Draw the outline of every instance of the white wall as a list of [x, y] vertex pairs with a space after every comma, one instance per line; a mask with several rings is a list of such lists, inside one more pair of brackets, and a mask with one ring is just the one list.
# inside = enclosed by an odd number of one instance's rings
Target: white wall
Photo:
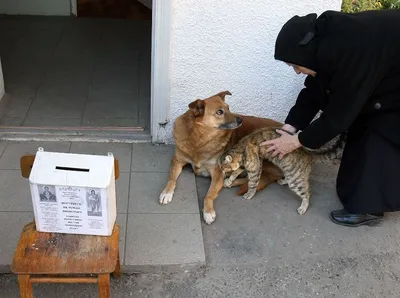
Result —
[[71, 5], [70, 0], [0, 0], [0, 14], [21, 15], [70, 15], [71, 11]]
[[204, 98], [223, 90], [230, 90], [234, 96], [226, 96], [227, 101], [234, 112], [272, 118], [282, 121], [291, 106], [294, 102], [305, 78], [298, 76], [290, 68], [283, 63], [274, 60], [274, 46], [276, 37], [283, 24], [295, 14], [303, 15], [311, 12], [320, 13], [328, 9], [340, 10], [341, 0], [304, 0], [300, 1], [290, 0], [201, 0], [172, 0], [173, 5], [171, 47], [170, 122], [160, 134], [160, 141], [172, 142], [172, 125], [176, 117], [185, 112], [189, 103], [197, 98]]

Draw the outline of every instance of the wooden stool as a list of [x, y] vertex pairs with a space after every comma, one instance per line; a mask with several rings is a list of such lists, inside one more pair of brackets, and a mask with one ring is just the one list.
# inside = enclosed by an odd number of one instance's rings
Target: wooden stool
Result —
[[[98, 283], [100, 298], [110, 297], [110, 274], [116, 277], [120, 277], [119, 240], [120, 226], [115, 223], [112, 235], [110, 237], [53, 233], [37, 232], [34, 221], [24, 227], [16, 250], [11, 268], [12, 272], [18, 275], [18, 279], [21, 298], [33, 298], [32, 283]], [[21, 158], [21, 173], [24, 178], [28, 178], [35, 158], [35, 155], [26, 155]], [[115, 159], [115, 179], [119, 178], [119, 164], [117, 159]]]

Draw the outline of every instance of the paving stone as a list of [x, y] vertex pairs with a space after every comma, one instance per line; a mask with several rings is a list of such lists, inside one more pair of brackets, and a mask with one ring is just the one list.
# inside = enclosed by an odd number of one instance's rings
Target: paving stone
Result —
[[0, 154], [2, 155], [0, 155], [1, 157], [4, 153], [5, 149], [7, 145], [7, 141], [4, 141], [0, 140]]
[[137, 91], [119, 91], [111, 88], [109, 89], [105, 89], [92, 91], [89, 96], [85, 107], [84, 112], [83, 119], [113, 118], [139, 118], [138, 109], [138, 104]]
[[[11, 101], [7, 106], [4, 117], [7, 118], [24, 118], [26, 115], [30, 106], [31, 106], [34, 95], [34, 94], [30, 96], [28, 95], [19, 96], [13, 95]], [[23, 93], [23, 92], [27, 92], [26, 89], [30, 90], [29, 88], [25, 88], [22, 86], [13, 90], [14, 94]], [[6, 88], [6, 92], [10, 92], [9, 89], [11, 88]], [[18, 90], [21, 89], [23, 90]]]
[[121, 265], [123, 265], [125, 256], [126, 236], [127, 218], [127, 214], [122, 214], [118, 213], [117, 216], [116, 222], [120, 227], [120, 261]]
[[120, 173], [120, 177], [119, 178], [116, 182], [116, 187], [117, 207], [117, 212], [120, 213], [128, 213], [128, 207], [129, 187], [129, 181], [130, 173]]
[[130, 191], [129, 213], [192, 213], [199, 214], [199, 209], [196, 191], [196, 184], [194, 174], [187, 169], [184, 169], [177, 181], [177, 184], [172, 202], [166, 205], [159, 204], [159, 195], [167, 183], [168, 173], [158, 173], [136, 172], [132, 172], [131, 176]]
[[[57, 94], [56, 91], [38, 91], [38, 93], [29, 109], [27, 114], [27, 118], [76, 118], [81, 118], [82, 116], [86, 101], [86, 97], [84, 95], [78, 96], [74, 94]], [[65, 88], [69, 88], [66, 85]]]
[[138, 271], [145, 272], [151, 270], [176, 270], [177, 267], [194, 266], [202, 266], [205, 262], [205, 258], [202, 232], [199, 218], [199, 214], [128, 214], [128, 224], [125, 257], [125, 266], [128, 271]]
[[87, 126], [108, 127], [141, 127], [145, 128], [147, 124], [145, 119], [129, 118], [93, 118], [95, 119], [87, 118], [83, 118], [82, 121], [82, 126]]
[[4, 117], [0, 119], [0, 125], [5, 126], [21, 126], [24, 121], [24, 118], [12, 118]]
[[173, 156], [174, 152], [174, 146], [164, 145], [155, 145], [148, 143], [142, 143], [138, 144], [133, 144], [132, 159], [132, 165], [131, 170], [137, 172], [169, 172], [171, 160]]
[[0, 273], [10, 272], [10, 267], [19, 238], [23, 228], [26, 224], [30, 223], [34, 218], [33, 212], [0, 212], [0, 234], [1, 244], [0, 255]]
[[33, 212], [32, 202], [30, 193], [29, 180], [21, 176], [21, 172], [18, 170], [0, 170], [0, 211], [29, 211]]
[[3, 154], [0, 159], [0, 169], [20, 169], [20, 159], [23, 155], [28, 154], [36, 154], [38, 147], [43, 147], [45, 151], [58, 152], [68, 153], [70, 146], [70, 142], [8, 142]]
[[81, 122], [81, 118], [26, 118], [23, 122], [23, 126], [30, 126], [59, 127], [65, 126], [72, 127], [76, 127], [80, 126]]

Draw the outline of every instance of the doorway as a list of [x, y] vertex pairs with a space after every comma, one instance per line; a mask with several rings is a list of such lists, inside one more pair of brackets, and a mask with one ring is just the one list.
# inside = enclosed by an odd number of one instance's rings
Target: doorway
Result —
[[[152, 76], [152, 50], [152, 36], [157, 35], [153, 27], [152, 10], [139, 2], [132, 6], [132, 1], [122, 0], [113, 0], [95, 1], [101, 5], [95, 6], [88, 0], [78, 0], [76, 8], [77, 16], [31, 16], [1, 15], [0, 20], [0, 35], [3, 41], [0, 47], [0, 56], [2, 61], [6, 92], [11, 95], [11, 99], [0, 121], [1, 128], [27, 130], [31, 129], [38, 130], [42, 129], [92, 131], [105, 130], [120, 131], [125, 133], [141, 131], [153, 135], [151, 103], [152, 91], [155, 85], [160, 89], [161, 84], [154, 84], [154, 80], [166, 82], [166, 75], [161, 81], [160, 76]], [[155, 122], [163, 112], [156, 111]], [[153, 59], [155, 53], [153, 44]]]

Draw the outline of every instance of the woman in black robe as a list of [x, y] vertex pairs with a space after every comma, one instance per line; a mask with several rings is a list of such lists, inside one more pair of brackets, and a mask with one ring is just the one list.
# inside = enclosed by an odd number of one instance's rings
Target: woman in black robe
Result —
[[[295, 16], [284, 25], [277, 38], [275, 48], [275, 59], [282, 61], [293, 67], [296, 73], [308, 74], [305, 85], [287, 116], [283, 130], [279, 130], [281, 137], [261, 144], [271, 147], [268, 150], [281, 157], [295, 149], [302, 146], [313, 149], [319, 148], [342, 133], [347, 133], [347, 138], [337, 179], [337, 193], [343, 205], [344, 209], [331, 212], [330, 217], [334, 223], [348, 226], [371, 225], [382, 221], [384, 212], [400, 211], [400, 10], [374, 11], [351, 14], [328, 11], [319, 16], [312, 14], [303, 17]], [[312, 121], [321, 109], [322, 113], [318, 120]]]

